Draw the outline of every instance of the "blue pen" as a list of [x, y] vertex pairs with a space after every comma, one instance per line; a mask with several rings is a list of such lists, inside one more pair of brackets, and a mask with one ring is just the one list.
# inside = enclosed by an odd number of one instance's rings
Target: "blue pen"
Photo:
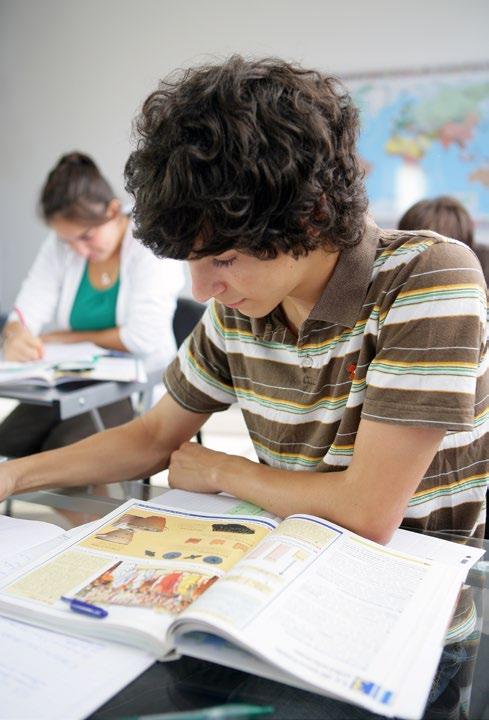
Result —
[[69, 604], [70, 610], [82, 614], [95, 618], [104, 618], [108, 616], [108, 611], [103, 608], [84, 602], [75, 598], [70, 598], [65, 596], [61, 596], [60, 599]]

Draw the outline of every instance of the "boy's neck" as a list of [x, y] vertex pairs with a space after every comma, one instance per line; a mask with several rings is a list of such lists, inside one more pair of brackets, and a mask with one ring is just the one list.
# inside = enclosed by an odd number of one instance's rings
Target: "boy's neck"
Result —
[[281, 303], [281, 307], [288, 325], [292, 332], [298, 337], [300, 328], [309, 315], [321, 296], [335, 269], [339, 256], [339, 251], [328, 251], [321, 248], [311, 252], [308, 256], [298, 261], [304, 263], [304, 269], [303, 278], [292, 294], [286, 297]]

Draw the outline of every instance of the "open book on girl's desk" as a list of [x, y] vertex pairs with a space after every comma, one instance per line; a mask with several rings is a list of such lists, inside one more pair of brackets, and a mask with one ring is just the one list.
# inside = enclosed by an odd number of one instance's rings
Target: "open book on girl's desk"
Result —
[[[229, 498], [211, 498], [170, 491], [164, 505], [131, 500], [70, 540], [0, 583], [0, 614], [71, 634], [111, 639], [146, 649], [162, 660], [185, 654], [216, 662], [350, 702], [389, 716], [420, 719], [442, 649], [444, 636], [462, 583], [471, 565], [481, 556], [481, 550], [424, 537], [417, 556], [408, 554], [410, 533], [398, 531], [395, 548], [380, 546], [319, 518], [295, 514], [281, 522], [251, 505]], [[218, 502], [222, 510], [214, 511], [212, 501]]]
[[0, 384], [6, 384], [20, 386], [29, 386], [52, 387], [82, 381], [90, 382], [110, 380], [120, 382], [145, 382], [147, 378], [143, 365], [140, 360], [128, 354], [122, 353], [112, 353], [91, 343], [76, 343], [74, 344], [46, 344], [45, 349], [45, 355], [42, 361], [24, 363], [4, 361], [0, 362]]

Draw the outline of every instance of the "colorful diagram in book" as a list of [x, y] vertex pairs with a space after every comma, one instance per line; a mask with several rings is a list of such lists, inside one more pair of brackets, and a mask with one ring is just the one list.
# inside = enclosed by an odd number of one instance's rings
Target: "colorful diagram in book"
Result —
[[240, 517], [211, 517], [148, 509], [137, 504], [117, 515], [71, 547], [47, 561], [10, 585], [6, 591], [17, 597], [52, 606], [58, 604], [62, 595], [78, 598], [92, 604], [127, 606], [175, 615], [187, 607], [268, 534], [270, 529], [267, 524]]
[[112, 553], [133, 558], [173, 561], [185, 564], [197, 562], [210, 570], [215, 566], [224, 572], [231, 567], [247, 552], [268, 534], [268, 529], [257, 524], [239, 520], [193, 518], [176, 514], [164, 514], [137, 507], [106, 524], [79, 544], [79, 548]]

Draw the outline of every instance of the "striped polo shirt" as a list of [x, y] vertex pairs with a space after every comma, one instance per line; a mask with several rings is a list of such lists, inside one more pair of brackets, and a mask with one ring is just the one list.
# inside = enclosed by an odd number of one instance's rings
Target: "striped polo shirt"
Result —
[[226, 409], [230, 404], [238, 402], [260, 461], [276, 468], [327, 472], [345, 469], [351, 461], [360, 418], [409, 426], [439, 427], [447, 430], [439, 449], [406, 510], [403, 527], [455, 531], [465, 536], [482, 536], [489, 465], [488, 417], [489, 393], [486, 353], [486, 287], [480, 266], [472, 251], [462, 244], [429, 231], [413, 232], [380, 229], [369, 221], [361, 243], [340, 253], [335, 270], [297, 337], [289, 330], [279, 307], [265, 318], [251, 319], [214, 301], [165, 374], [168, 391], [179, 404], [194, 412], [209, 413]]

